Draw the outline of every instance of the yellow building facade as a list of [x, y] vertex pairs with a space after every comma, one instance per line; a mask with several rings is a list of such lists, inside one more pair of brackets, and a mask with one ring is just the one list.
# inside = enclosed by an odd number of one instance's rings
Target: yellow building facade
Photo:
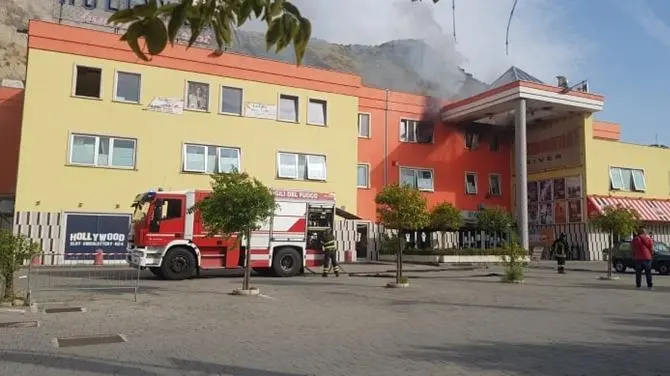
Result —
[[[32, 21], [29, 32], [29, 54], [15, 206], [20, 232], [40, 221], [55, 223], [59, 213], [70, 212], [115, 214], [129, 213], [132, 200], [137, 193], [160, 187], [165, 190], [209, 189], [210, 173], [235, 168], [248, 173], [272, 188], [290, 188], [334, 193], [339, 207], [356, 209], [358, 98], [355, 91], [360, 85], [360, 77], [234, 55], [211, 57], [208, 51], [175, 47], [148, 63], [139, 61], [117, 35], [44, 22]], [[54, 245], [61, 244], [57, 235], [65, 233], [62, 229], [49, 236]]]

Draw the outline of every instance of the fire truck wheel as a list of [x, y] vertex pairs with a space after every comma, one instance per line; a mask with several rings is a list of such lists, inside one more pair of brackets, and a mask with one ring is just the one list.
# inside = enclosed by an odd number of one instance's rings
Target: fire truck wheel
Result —
[[280, 277], [290, 277], [298, 275], [302, 267], [301, 255], [298, 251], [292, 248], [281, 248], [274, 253], [272, 264], [272, 269], [275, 274]]
[[172, 280], [183, 280], [192, 277], [196, 269], [196, 260], [192, 252], [185, 248], [181, 247], [174, 247], [168, 251], [163, 260], [161, 268], [162, 273], [165, 279]]
[[161, 268], [156, 267], [152, 267], [148, 269], [151, 273], [157, 277], [162, 278], [164, 278]]

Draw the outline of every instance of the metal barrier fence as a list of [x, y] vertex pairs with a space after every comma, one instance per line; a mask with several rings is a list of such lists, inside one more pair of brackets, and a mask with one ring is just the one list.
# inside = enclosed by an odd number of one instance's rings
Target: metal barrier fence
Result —
[[140, 283], [140, 269], [129, 267], [124, 260], [127, 253], [122, 253], [98, 255], [94, 254], [67, 254], [46, 252], [35, 256], [27, 265], [27, 273], [25, 280], [26, 299], [28, 303], [61, 302], [73, 300], [97, 300], [104, 297], [132, 294], [133, 301], [137, 302]]

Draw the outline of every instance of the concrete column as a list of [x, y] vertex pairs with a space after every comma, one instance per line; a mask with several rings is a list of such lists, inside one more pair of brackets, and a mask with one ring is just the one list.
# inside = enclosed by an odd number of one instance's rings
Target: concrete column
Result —
[[529, 250], [529, 230], [528, 207], [528, 198], [527, 185], [528, 181], [527, 170], [527, 144], [526, 109], [526, 99], [519, 99], [515, 112], [515, 144], [516, 148], [515, 153], [516, 187], [517, 192], [516, 209], [516, 218], [519, 231], [520, 241], [521, 245], [525, 250]]

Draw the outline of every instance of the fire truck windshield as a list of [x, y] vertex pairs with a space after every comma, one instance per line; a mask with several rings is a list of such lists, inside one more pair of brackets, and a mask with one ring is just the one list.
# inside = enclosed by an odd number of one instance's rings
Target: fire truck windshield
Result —
[[132, 205], [130, 206], [134, 208], [133, 216], [132, 220], [136, 222], [142, 220], [146, 215], [149, 207], [149, 203], [154, 199], [155, 193], [151, 192], [147, 192], [136, 195]]

